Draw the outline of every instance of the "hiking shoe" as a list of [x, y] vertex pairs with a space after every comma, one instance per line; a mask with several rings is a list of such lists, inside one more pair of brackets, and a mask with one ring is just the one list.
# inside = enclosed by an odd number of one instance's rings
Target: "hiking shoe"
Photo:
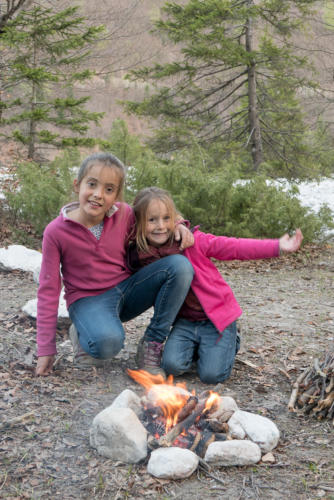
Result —
[[153, 341], [147, 341], [143, 338], [139, 342], [136, 355], [136, 361], [138, 368], [144, 370], [153, 375], [160, 375], [166, 378], [166, 375], [164, 371], [161, 367], [161, 360], [162, 356], [163, 344]]
[[84, 351], [80, 344], [78, 336], [77, 330], [74, 324], [71, 324], [69, 331], [69, 337], [72, 345], [74, 357], [73, 358], [73, 364], [75, 367], [85, 369], [93, 366], [98, 367], [103, 367], [105, 364], [105, 360], [94, 358]]

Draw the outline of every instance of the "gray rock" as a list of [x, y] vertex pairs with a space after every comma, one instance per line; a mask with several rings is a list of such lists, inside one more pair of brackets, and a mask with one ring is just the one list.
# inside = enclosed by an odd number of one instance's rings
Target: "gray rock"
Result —
[[168, 448], [159, 448], [153, 451], [147, 466], [147, 471], [153, 476], [158, 478], [173, 479], [180, 479], [189, 477], [198, 467], [199, 457], [193, 452], [187, 449], [175, 447], [170, 447]]
[[126, 389], [116, 397], [111, 406], [113, 408], [131, 408], [138, 417], [142, 413], [142, 407], [140, 397], [135, 393], [128, 389]]
[[271, 420], [266, 417], [241, 410], [237, 410], [233, 415], [228, 422], [230, 432], [233, 437], [240, 436], [240, 428], [244, 431], [248, 438], [260, 446], [261, 450], [266, 453], [275, 448], [278, 442], [280, 435], [278, 428]]
[[215, 441], [209, 445], [204, 458], [206, 462], [222, 466], [235, 466], [250, 465], [258, 463], [261, 458], [261, 451], [259, 446], [251, 441], [247, 440], [231, 440], [227, 441]]
[[90, 431], [90, 443], [93, 448], [96, 448], [100, 455], [127, 463], [136, 463], [145, 458], [147, 454], [147, 432], [132, 409], [128, 408], [116, 408], [109, 406], [98, 414], [94, 419]]

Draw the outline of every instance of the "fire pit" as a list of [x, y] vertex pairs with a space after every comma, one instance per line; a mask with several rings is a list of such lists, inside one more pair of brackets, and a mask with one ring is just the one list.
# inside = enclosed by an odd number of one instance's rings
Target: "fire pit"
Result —
[[153, 376], [142, 370], [128, 370], [129, 375], [135, 380], [146, 388], [148, 392], [141, 400], [143, 410], [140, 419], [149, 434], [148, 443], [149, 448], [153, 449], [163, 446], [175, 446], [192, 450], [200, 457], [204, 457], [207, 448], [210, 443], [217, 440], [225, 441], [227, 437], [228, 425], [213, 416], [218, 409], [222, 398], [213, 391], [206, 391], [197, 396], [188, 392], [184, 384], [173, 385], [173, 379], [172, 375], [166, 381], [160, 376]]
[[[279, 432], [275, 424], [266, 417], [240, 410], [233, 398], [208, 390], [197, 395], [188, 391], [185, 385], [180, 383], [174, 384], [173, 378], [169, 377], [166, 382], [160, 375], [154, 376], [142, 370], [128, 370], [129, 375], [146, 389], [145, 394], [140, 398], [134, 391], [124, 390], [111, 405], [102, 411], [94, 418], [90, 432], [90, 443], [102, 456], [129, 463], [135, 463], [148, 459], [148, 472], [159, 477], [186, 477], [196, 469], [200, 460], [221, 465], [244, 465], [257, 463], [261, 458], [262, 454], [270, 451], [278, 444]], [[191, 463], [183, 475], [175, 475], [186, 463], [189, 458]], [[155, 473], [150, 465], [155, 458], [159, 463], [159, 472]], [[170, 462], [174, 464], [172, 472], [160, 469]], [[180, 466], [175, 466], [176, 461]]]

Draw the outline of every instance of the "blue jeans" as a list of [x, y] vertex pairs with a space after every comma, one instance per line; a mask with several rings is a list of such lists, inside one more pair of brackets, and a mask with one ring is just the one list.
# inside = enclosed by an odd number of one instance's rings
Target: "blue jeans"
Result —
[[197, 357], [197, 372], [202, 382], [210, 384], [214, 384], [224, 381], [230, 376], [234, 362], [235, 356], [240, 347], [240, 338], [237, 332], [236, 322], [231, 323], [219, 337], [219, 332], [210, 320], [204, 321], [192, 322], [180, 317], [175, 323], [164, 349], [161, 366], [168, 374], [179, 375], [190, 370], [193, 360]]
[[77, 330], [80, 344], [85, 351], [93, 357], [103, 359], [108, 359], [116, 355], [123, 348], [125, 335], [122, 323], [139, 315], [154, 305], [154, 314], [145, 333], [145, 339], [160, 342], [164, 342], [168, 335], [177, 314], [188, 292], [193, 276], [193, 268], [187, 258], [181, 255], [171, 255], [146, 266], [130, 277], [111, 289], [99, 295], [81, 298], [69, 306], [69, 315]]

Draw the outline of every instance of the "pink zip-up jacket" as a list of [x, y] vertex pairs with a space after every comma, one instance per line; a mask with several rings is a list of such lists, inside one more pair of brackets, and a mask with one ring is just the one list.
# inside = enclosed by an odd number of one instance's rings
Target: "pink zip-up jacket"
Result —
[[219, 332], [221, 332], [241, 315], [242, 311], [229, 285], [225, 282], [220, 273], [214, 264], [210, 259], [214, 258], [218, 260], [248, 260], [278, 257], [280, 252], [278, 239], [248, 239], [217, 236], [208, 233], [204, 233], [196, 229], [194, 233], [194, 245], [184, 250], [184, 253], [191, 263], [194, 269], [194, 276], [191, 287], [199, 300], [205, 312], [208, 317], [216, 327]]
[[117, 203], [104, 218], [104, 225], [101, 237], [98, 241], [90, 230], [79, 223], [68, 218], [64, 214], [66, 209], [75, 208], [78, 204], [74, 203], [64, 207], [58, 217], [48, 224], [43, 234], [42, 262], [39, 280], [37, 314], [37, 356], [56, 355], [56, 333], [59, 299], [61, 288], [63, 282], [67, 307], [80, 298], [102, 294], [130, 276], [131, 274], [126, 265], [125, 251], [127, 239], [135, 221], [132, 208], [125, 203]]

